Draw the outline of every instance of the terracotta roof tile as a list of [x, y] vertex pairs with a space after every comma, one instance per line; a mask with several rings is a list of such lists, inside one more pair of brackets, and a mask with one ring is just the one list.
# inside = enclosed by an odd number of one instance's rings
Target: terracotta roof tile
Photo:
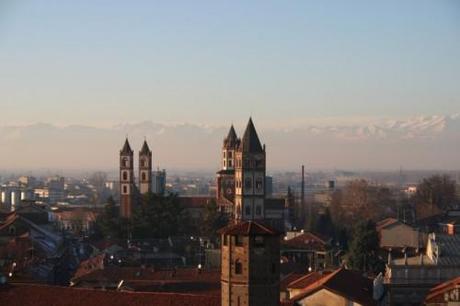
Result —
[[109, 291], [64, 287], [59, 287], [25, 284], [15, 284], [0, 287], [0, 300], [2, 306], [79, 306], [83, 305], [88, 306], [145, 306], [181, 306], [185, 305], [190, 306], [220, 306], [221, 301], [219, 297], [187, 294], [167, 293], [150, 293]]
[[[376, 303], [373, 299], [373, 284], [372, 280], [365, 277], [356, 271], [347, 270], [343, 268], [341, 268], [325, 276], [308, 286], [304, 292], [292, 298], [293, 301], [299, 301], [309, 296], [322, 289], [326, 289], [346, 298], [350, 300], [367, 306], [372, 305], [376, 305]], [[354, 284], [351, 287], [350, 284]]]

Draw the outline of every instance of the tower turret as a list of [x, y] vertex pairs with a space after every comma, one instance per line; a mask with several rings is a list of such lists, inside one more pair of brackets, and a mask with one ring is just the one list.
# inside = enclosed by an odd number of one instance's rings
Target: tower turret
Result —
[[128, 139], [127, 138], [122, 149], [120, 152], [120, 202], [120, 216], [123, 218], [130, 218], [132, 214], [132, 210], [134, 194], [135, 190], [134, 177], [134, 167], [133, 152], [130, 146]]
[[152, 151], [150, 150], [146, 140], [145, 140], [141, 149], [139, 153], [139, 190], [141, 194], [149, 193], [152, 189]]
[[250, 118], [245, 131], [243, 137], [239, 143], [235, 155], [235, 194], [234, 217], [236, 221], [247, 220], [263, 220], [265, 216], [265, 211], [264, 207], [265, 193], [266, 159], [265, 146], [262, 146], [251, 118]]
[[226, 138], [224, 139], [222, 149], [222, 165], [221, 170], [217, 172], [217, 201], [220, 207], [224, 207], [226, 212], [230, 214], [232, 213], [234, 197], [235, 185], [234, 175], [235, 173], [235, 152], [239, 142], [237, 135], [233, 126], [232, 125]]

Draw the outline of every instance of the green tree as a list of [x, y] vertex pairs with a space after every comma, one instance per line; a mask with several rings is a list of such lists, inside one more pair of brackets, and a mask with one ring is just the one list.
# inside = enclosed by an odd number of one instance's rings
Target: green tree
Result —
[[98, 217], [96, 221], [96, 225], [98, 229], [104, 237], [109, 238], [117, 238], [120, 236], [119, 211], [113, 198], [114, 197], [109, 197], [102, 213]]
[[451, 208], [457, 204], [458, 200], [456, 194], [456, 185], [455, 181], [451, 179], [449, 175], [435, 175], [428, 178], [424, 179], [419, 183], [417, 187], [417, 191], [414, 197], [415, 204], [427, 204], [431, 206], [435, 206], [442, 210], [446, 210]]
[[379, 243], [379, 236], [376, 230], [375, 223], [370, 220], [366, 221], [361, 221], [356, 224], [353, 229], [353, 238], [350, 245], [348, 256], [348, 262], [353, 269], [360, 270], [366, 272], [373, 272], [375, 273], [382, 272], [384, 268], [384, 262], [378, 257]]
[[175, 194], [163, 196], [150, 193], [143, 196], [139, 204], [134, 209], [132, 227], [133, 238], [166, 238], [170, 236], [178, 235], [186, 233], [189, 229], [189, 219], [178, 198]]
[[215, 240], [217, 236], [217, 230], [225, 226], [228, 222], [226, 215], [219, 211], [217, 204], [215, 200], [211, 200], [206, 206], [204, 211], [203, 220], [199, 227], [199, 231], [201, 235], [210, 237], [211, 239]]
[[335, 230], [335, 229], [330, 213], [329, 208], [326, 208], [325, 212], [319, 215], [316, 220], [314, 229], [316, 233], [318, 233], [329, 238], [334, 238]]

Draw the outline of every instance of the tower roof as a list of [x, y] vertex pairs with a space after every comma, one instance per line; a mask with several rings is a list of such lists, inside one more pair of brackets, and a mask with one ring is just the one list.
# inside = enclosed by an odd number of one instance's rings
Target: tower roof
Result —
[[133, 152], [131, 148], [127, 137], [126, 139], [124, 145], [121, 151], [119, 152], [122, 154], [132, 154]]
[[228, 134], [226, 138], [224, 140], [224, 146], [229, 147], [233, 147], [237, 144], [238, 140], [237, 135], [234, 128], [233, 124], [232, 124]]
[[151, 152], [148, 145], [146, 140], [144, 140], [144, 142], [140, 152], [141, 155], [149, 155]]
[[250, 118], [243, 136], [240, 147], [241, 147], [242, 151], [247, 152], [255, 153], [259, 153], [263, 152], [263, 149], [256, 131], [255, 127], [253, 123], [252, 118]]
[[217, 231], [221, 234], [228, 235], [240, 235], [247, 236], [256, 235], [277, 236], [281, 234], [274, 229], [270, 228], [270, 227], [254, 221], [245, 221], [234, 224], [231, 224]]

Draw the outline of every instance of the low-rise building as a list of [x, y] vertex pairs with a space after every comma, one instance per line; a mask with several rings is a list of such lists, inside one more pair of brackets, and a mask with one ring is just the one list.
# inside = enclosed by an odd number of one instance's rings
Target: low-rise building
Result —
[[428, 237], [425, 253], [421, 253], [415, 256], [405, 256], [404, 258], [392, 259], [390, 252], [384, 280], [388, 291], [388, 301], [389, 305], [396, 305], [405, 303], [408, 301], [419, 304], [423, 302], [429, 289], [438, 284], [446, 281], [460, 275], [460, 236], [455, 236], [431, 233]]

